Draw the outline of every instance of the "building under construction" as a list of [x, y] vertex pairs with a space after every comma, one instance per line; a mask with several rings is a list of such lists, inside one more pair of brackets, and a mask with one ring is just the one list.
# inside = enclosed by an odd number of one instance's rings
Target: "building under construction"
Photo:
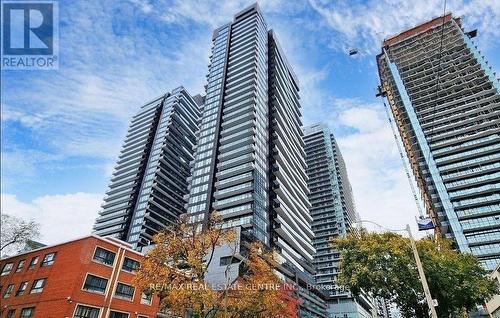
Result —
[[382, 53], [377, 56], [378, 67], [381, 84], [380, 93], [386, 97], [396, 124], [428, 214], [432, 218], [436, 233], [455, 240], [457, 248], [463, 252], [470, 252], [477, 256], [485, 268], [493, 270], [500, 261], [500, 82], [471, 39], [476, 35], [476, 31], [465, 32], [459, 19], [446, 14], [389, 38], [383, 42]]

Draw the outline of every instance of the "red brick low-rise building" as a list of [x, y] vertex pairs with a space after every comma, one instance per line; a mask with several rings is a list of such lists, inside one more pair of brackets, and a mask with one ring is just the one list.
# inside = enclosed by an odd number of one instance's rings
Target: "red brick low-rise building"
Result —
[[144, 255], [131, 249], [127, 243], [111, 238], [105, 238], [94, 235], [24, 253], [0, 261], [0, 318], [64, 318], [155, 318], [159, 305], [159, 298], [153, 295], [150, 296], [134, 288], [133, 281], [134, 273]]

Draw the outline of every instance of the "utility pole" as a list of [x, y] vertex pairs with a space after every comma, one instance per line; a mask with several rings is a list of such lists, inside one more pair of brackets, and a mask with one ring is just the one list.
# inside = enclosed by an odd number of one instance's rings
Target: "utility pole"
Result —
[[407, 224], [406, 229], [409, 235], [410, 240], [412, 249], [421, 281], [428, 306], [431, 312], [431, 317], [434, 318], [438, 318], [433, 302], [433, 301], [427, 282], [425, 275], [414, 239], [413, 238], [409, 224]]

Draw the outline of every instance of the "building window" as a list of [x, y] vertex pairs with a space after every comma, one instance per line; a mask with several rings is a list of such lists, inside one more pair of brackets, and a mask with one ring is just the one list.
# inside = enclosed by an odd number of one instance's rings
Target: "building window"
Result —
[[99, 247], [97, 247], [94, 254], [93, 259], [95, 261], [104, 264], [109, 265], [113, 265], [115, 256], [115, 253], [112, 252]]
[[127, 313], [114, 311], [110, 311], [110, 313], [109, 318], [128, 318], [129, 316], [129, 314]]
[[18, 265], [16, 269], [16, 273], [21, 271], [24, 267], [26, 262], [26, 260], [21, 260], [18, 264]]
[[28, 308], [24, 308], [21, 310], [21, 314], [20, 317], [23, 318], [30, 318], [34, 316], [35, 307], [30, 307]]
[[115, 293], [115, 297], [120, 298], [131, 300], [133, 299], [133, 297], [135, 289], [134, 287], [126, 284], [120, 283], [118, 283], [116, 289]]
[[143, 304], [147, 305], [151, 305], [152, 301], [152, 293], [145, 293], [143, 292], [141, 296], [141, 300], [140, 303]]
[[74, 315], [73, 317], [76, 318], [98, 318], [100, 311], [100, 309], [98, 308], [81, 305], [78, 305]]
[[16, 293], [16, 296], [20, 296], [24, 294], [24, 292], [26, 289], [28, 285], [28, 283], [29, 282], [25, 281], [21, 283]]
[[10, 274], [11, 270], [12, 272], [13, 267], [13, 263], [6, 263], [3, 268], [0, 276], [4, 276]]
[[9, 284], [6, 289], [3, 296], [4, 299], [10, 297], [10, 295], [11, 295], [14, 288], [14, 284]]
[[105, 292], [108, 280], [103, 278], [98, 277], [90, 274], [88, 274], [83, 287], [83, 290], [94, 292], [103, 293]]
[[38, 279], [34, 281], [31, 289], [30, 294], [41, 293], [43, 290], [46, 280], [47, 279]]
[[49, 266], [53, 265], [56, 253], [54, 252], [45, 255], [41, 265], [41, 267]]
[[6, 318], [13, 318], [15, 314], [15, 309], [10, 309], [7, 314]]
[[30, 262], [29, 267], [29, 269], [32, 269], [33, 268], [38, 264], [39, 258], [38, 256], [34, 257], [33, 257]]
[[122, 270], [129, 272], [131, 272], [136, 271], [139, 267], [140, 263], [138, 261], [125, 257], [124, 260], [122, 267]]

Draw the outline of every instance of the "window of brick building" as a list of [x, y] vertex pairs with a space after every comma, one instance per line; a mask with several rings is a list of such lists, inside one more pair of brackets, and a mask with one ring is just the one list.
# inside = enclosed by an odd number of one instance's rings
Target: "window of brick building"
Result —
[[123, 299], [132, 300], [133, 298], [134, 293], [135, 289], [134, 287], [126, 284], [120, 283], [118, 283], [116, 289], [115, 293], [115, 297], [121, 298]]
[[23, 318], [29, 318], [34, 317], [34, 315], [35, 307], [27, 307], [29, 308], [24, 308], [21, 310], [21, 314], [20, 317]]
[[137, 270], [139, 267], [139, 262], [135, 260], [125, 257], [123, 262], [122, 269], [123, 270], [128, 272], [132, 272]]
[[103, 293], [105, 292], [108, 280], [103, 278], [88, 274], [85, 281], [83, 288], [83, 290], [94, 292]]
[[24, 267], [26, 262], [26, 260], [21, 260], [18, 264], [18, 265], [16, 269], [16, 273], [21, 271]]
[[29, 269], [32, 269], [33, 268], [38, 264], [39, 258], [38, 256], [34, 257], [33, 257], [30, 262], [29, 267]]
[[104, 264], [109, 265], [113, 265], [115, 257], [115, 253], [112, 252], [99, 247], [97, 247], [94, 254], [93, 259], [95, 261]]
[[13, 263], [6, 263], [3, 268], [1, 274], [1, 276], [4, 276], [10, 274], [11, 270], [12, 272], [13, 267]]
[[20, 296], [23, 295], [28, 285], [28, 283], [29, 282], [25, 281], [21, 283], [16, 293], [16, 296]]
[[128, 318], [129, 316], [129, 314], [124, 312], [110, 311], [110, 313], [109, 318]]
[[6, 289], [3, 296], [4, 299], [10, 297], [10, 296], [12, 293], [14, 288], [14, 284], [9, 284]]
[[49, 266], [53, 265], [56, 254], [54, 251], [53, 253], [49, 253], [45, 255], [41, 265], [41, 267]]
[[145, 293], [143, 292], [141, 296], [141, 298], [140, 303], [142, 304], [151, 305], [152, 301], [152, 293]]
[[42, 292], [45, 285], [46, 279], [38, 279], [34, 281], [31, 289], [30, 294], [40, 293]]
[[98, 318], [100, 311], [100, 309], [98, 308], [81, 305], [78, 305], [74, 315], [73, 317], [76, 318]]

